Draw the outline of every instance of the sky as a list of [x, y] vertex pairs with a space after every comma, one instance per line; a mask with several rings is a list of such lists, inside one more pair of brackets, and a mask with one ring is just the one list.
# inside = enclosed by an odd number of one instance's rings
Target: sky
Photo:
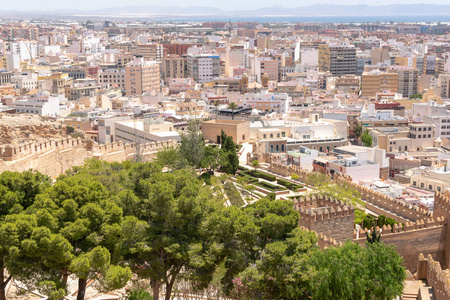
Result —
[[190, 6], [194, 6], [215, 7], [226, 10], [242, 10], [255, 9], [263, 7], [268, 7], [276, 5], [283, 7], [295, 7], [308, 6], [314, 4], [342, 4], [347, 5], [362, 4], [375, 5], [398, 4], [416, 4], [420, 3], [449, 4], [449, 0], [433, 0], [429, 2], [426, 0], [379, 0], [375, 1], [361, 0], [320, 0], [312, 2], [307, 0], [278, 0], [275, 2], [272, 0], [228, 0], [224, 1], [204, 0], [167, 0], [163, 1], [157, 0], [79, 0], [75, 1], [71, 0], [23, 0], [11, 1], [3, 0], [0, 10], [19, 10], [23, 11], [34, 10], [50, 10], [73, 9], [90, 10], [112, 7], [156, 5], [157, 6], [177, 6], [181, 7]]

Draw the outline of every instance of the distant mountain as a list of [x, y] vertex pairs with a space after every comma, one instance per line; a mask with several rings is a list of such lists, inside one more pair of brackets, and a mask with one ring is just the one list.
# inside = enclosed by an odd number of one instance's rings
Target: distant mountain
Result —
[[190, 6], [186, 7], [166, 6], [137, 6], [115, 7], [91, 10], [70, 9], [50, 11], [4, 11], [0, 10], [0, 16], [10, 15], [19, 16], [17, 15], [30, 16], [34, 15], [45, 16], [115, 16], [122, 17], [145, 16], [149, 17], [154, 16], [206, 16], [239, 17], [246, 16], [250, 17], [273, 16], [380, 16], [418, 16], [422, 15], [450, 16], [450, 5], [426, 4], [397, 4], [374, 6], [362, 5], [314, 4], [316, 5], [292, 8], [287, 8], [278, 6], [261, 8], [253, 10], [226, 11], [218, 8], [210, 7], [202, 7]]
[[105, 15], [116, 15], [120, 16], [137, 14], [141, 15], [145, 14], [154, 15], [180, 16], [185, 15], [204, 15], [227, 16], [356, 16], [388, 16], [411, 15], [450, 15], [450, 5], [424, 4], [397, 4], [377, 6], [360, 5], [315, 4], [315, 5], [293, 8], [286, 8], [278, 6], [262, 8], [251, 10], [227, 11], [216, 8], [208, 7], [184, 7], [142, 6], [135, 6], [108, 8], [99, 10], [85, 11], [84, 14]]

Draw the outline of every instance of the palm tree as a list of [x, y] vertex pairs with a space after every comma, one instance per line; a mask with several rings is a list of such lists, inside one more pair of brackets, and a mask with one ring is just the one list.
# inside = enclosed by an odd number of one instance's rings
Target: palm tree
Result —
[[215, 105], [216, 113], [216, 120], [218, 116], [218, 108], [219, 104], [220, 104], [218, 100], [215, 100], [213, 103], [214, 107]]
[[228, 106], [229, 107], [227, 108], [232, 110], [232, 120], [234, 120], [234, 112], [238, 107], [236, 103], [235, 102], [231, 102]]

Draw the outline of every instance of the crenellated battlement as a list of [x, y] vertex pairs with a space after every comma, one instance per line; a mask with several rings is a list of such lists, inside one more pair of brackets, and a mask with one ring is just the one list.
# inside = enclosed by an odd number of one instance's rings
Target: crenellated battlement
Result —
[[[404, 227], [400, 224], [394, 224], [394, 226], [388, 225], [383, 225], [381, 228], [377, 226], [375, 228], [375, 231], [382, 234], [382, 239], [386, 236], [401, 233], [414, 231], [431, 228], [438, 227], [442, 227], [444, 224], [444, 217], [439, 217], [435, 218], [429, 218], [412, 222], [405, 222]], [[354, 240], [362, 239], [366, 239], [366, 232], [372, 232], [374, 229], [373, 227], [369, 229], [365, 228], [365, 229], [360, 228], [358, 232], [354, 229], [353, 236]]]
[[64, 172], [74, 166], [81, 165], [88, 159], [94, 158], [110, 162], [119, 162], [133, 159], [138, 152], [143, 161], [151, 161], [155, 156], [157, 152], [166, 147], [177, 147], [177, 142], [172, 140], [142, 144], [138, 146], [126, 143], [125, 144], [120, 141], [105, 145], [98, 145], [91, 140], [87, 140], [70, 138], [63, 138], [37, 143], [26, 143], [15, 145], [5, 145], [0, 148], [0, 172], [8, 170], [21, 172], [26, 170], [33, 169], [52, 177], [56, 177]]
[[354, 218], [354, 207], [343, 202], [343, 201], [328, 197], [323, 197], [320, 195], [314, 195], [312, 196], [303, 196], [294, 200], [294, 208], [300, 213], [299, 226], [304, 227], [317, 232], [326, 236], [331, 236], [338, 241], [343, 242], [348, 239], [352, 238]]
[[86, 141], [82, 139], [78, 138], [74, 138], [68, 137], [69, 138], [64, 138], [52, 140], [36, 143], [37, 142], [32, 142], [10, 145], [4, 145], [0, 147], [0, 159], [7, 161], [12, 161], [31, 155], [44, 153], [55, 149], [62, 150], [75, 147], [79, 147], [81, 148], [86, 146]]
[[318, 208], [307, 209], [301, 207], [299, 210], [300, 218], [308, 222], [313, 221], [313, 222], [324, 221], [329, 220], [335, 218], [353, 216], [351, 211], [346, 205], [341, 209], [339, 206], [336, 210], [332, 207], [326, 208], [328, 207]]
[[336, 240], [330, 237], [328, 237], [321, 233], [317, 233], [316, 231], [310, 230], [308, 228], [301, 226], [300, 228], [305, 231], [310, 231], [314, 232], [317, 238], [317, 243], [318, 245], [321, 249], [330, 247], [335, 246], [339, 247], [343, 245], [342, 242]]
[[432, 256], [429, 253], [426, 258], [421, 252], [418, 258], [416, 279], [421, 280], [427, 280], [428, 285], [432, 287], [434, 291], [435, 299], [440, 300], [450, 300], [450, 269], [443, 270], [440, 263], [434, 260]]
[[381, 193], [353, 182], [349, 181], [345, 178], [341, 176], [337, 176], [335, 179], [337, 183], [341, 182], [345, 182], [355, 189], [361, 194], [361, 198], [367, 202], [369, 206], [373, 206], [381, 208], [386, 211], [391, 212], [403, 218], [407, 221], [414, 221], [421, 220], [426, 218], [433, 217], [433, 213], [430, 212], [416, 206], [411, 205], [403, 201], [392, 198]]
[[315, 195], [307, 196], [309, 195], [306, 195], [302, 196], [297, 197], [299, 198], [294, 199], [294, 206], [297, 210], [301, 207], [306, 208], [315, 208], [319, 207], [330, 206], [336, 209], [339, 207], [348, 206], [348, 208], [354, 211], [354, 209], [353, 205], [347, 205], [344, 201], [340, 200], [326, 196], [319, 195]]

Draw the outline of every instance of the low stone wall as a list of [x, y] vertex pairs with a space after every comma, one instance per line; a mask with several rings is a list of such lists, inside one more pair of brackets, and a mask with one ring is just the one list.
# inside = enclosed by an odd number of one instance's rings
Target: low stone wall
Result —
[[[405, 230], [403, 230], [401, 226], [395, 226], [392, 233], [390, 226], [383, 226], [381, 236], [381, 241], [389, 245], [395, 245], [399, 254], [404, 258], [404, 263], [407, 269], [414, 273], [417, 268], [417, 258], [420, 253], [426, 253], [431, 255], [436, 260], [443, 264], [445, 261], [445, 254], [446, 248], [445, 244], [446, 240], [446, 228], [443, 217], [436, 220], [432, 219], [423, 220], [415, 222], [408, 222], [405, 226]], [[354, 240], [363, 245], [367, 242], [365, 230], [360, 230], [358, 239], [356, 239], [356, 232], [354, 232]], [[374, 230], [381, 231], [378, 227]]]

